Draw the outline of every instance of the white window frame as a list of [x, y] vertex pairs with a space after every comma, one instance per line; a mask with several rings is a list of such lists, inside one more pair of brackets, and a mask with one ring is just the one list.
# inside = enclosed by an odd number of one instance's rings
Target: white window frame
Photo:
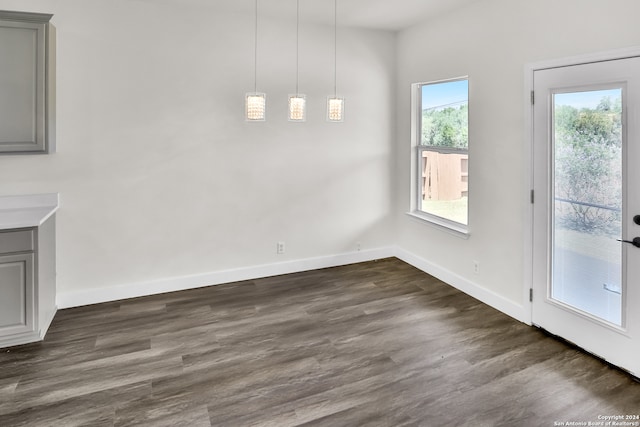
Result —
[[[406, 213], [414, 218], [435, 226], [445, 231], [466, 239], [470, 236], [469, 226], [422, 210], [422, 152], [429, 150], [433, 151], [434, 146], [427, 146], [421, 145], [422, 131], [422, 87], [427, 85], [465, 80], [469, 81], [469, 76], [461, 76], [459, 77], [427, 82], [413, 83], [411, 86], [411, 142], [412, 146], [411, 153], [411, 203], [409, 212]], [[450, 149], [444, 147], [437, 150], [441, 152], [457, 153], [462, 150]], [[470, 212], [469, 205], [467, 205], [468, 217]], [[469, 152], [467, 147], [466, 154]]]

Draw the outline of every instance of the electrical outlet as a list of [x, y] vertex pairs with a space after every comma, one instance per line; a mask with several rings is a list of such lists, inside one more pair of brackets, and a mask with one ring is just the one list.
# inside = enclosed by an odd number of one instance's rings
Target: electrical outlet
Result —
[[361, 242], [357, 242], [356, 245], [356, 249], [357, 251], [361, 251], [361, 246], [362, 248]]
[[281, 241], [280, 241], [278, 242], [277, 243], [277, 254], [284, 254], [285, 252], [285, 242]]
[[473, 261], [473, 270], [475, 274], [479, 274], [480, 266], [480, 265], [479, 261]]

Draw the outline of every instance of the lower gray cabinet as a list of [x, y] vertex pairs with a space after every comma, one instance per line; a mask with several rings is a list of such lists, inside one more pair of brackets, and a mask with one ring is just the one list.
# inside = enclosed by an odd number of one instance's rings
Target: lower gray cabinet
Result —
[[0, 348], [42, 340], [56, 312], [55, 295], [55, 214], [38, 227], [19, 229], [0, 230]]
[[0, 301], [0, 337], [34, 332], [34, 279], [33, 268], [34, 256], [32, 252], [27, 254], [0, 255], [0, 293], [2, 297]]

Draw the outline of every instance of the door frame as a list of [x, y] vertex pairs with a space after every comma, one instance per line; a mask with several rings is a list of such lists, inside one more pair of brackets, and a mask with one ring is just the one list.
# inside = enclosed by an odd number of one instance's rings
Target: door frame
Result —
[[526, 64], [524, 71], [524, 120], [525, 124], [524, 147], [525, 155], [523, 169], [525, 177], [525, 187], [523, 191], [523, 203], [528, 207], [524, 209], [524, 263], [523, 294], [522, 298], [527, 325], [532, 325], [533, 307], [530, 296], [533, 291], [533, 258], [534, 254], [533, 247], [533, 241], [534, 226], [533, 219], [534, 205], [533, 200], [536, 196], [533, 194], [534, 182], [534, 110], [533, 106], [534, 76], [535, 72], [541, 70], [587, 64], [591, 63], [618, 60], [640, 57], [640, 46], [627, 48], [548, 60]]

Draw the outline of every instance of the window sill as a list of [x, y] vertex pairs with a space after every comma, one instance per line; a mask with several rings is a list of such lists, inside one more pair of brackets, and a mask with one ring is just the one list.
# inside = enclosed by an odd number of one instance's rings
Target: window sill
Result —
[[436, 226], [436, 228], [463, 239], [468, 239], [470, 236], [467, 226], [450, 221], [418, 211], [405, 212], [408, 216], [421, 222]]

